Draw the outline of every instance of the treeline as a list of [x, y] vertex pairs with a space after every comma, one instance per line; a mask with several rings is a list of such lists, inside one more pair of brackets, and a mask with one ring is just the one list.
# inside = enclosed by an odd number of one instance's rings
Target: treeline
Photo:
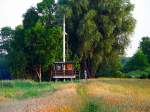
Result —
[[134, 30], [135, 26], [135, 20], [132, 15], [132, 12], [135, 6], [128, 0], [114, 0], [110, 2], [105, 0], [59, 0], [56, 4], [54, 0], [44, 0], [40, 3], [38, 3], [36, 7], [31, 7], [23, 16], [23, 24], [18, 26], [14, 29], [7, 27], [2, 28], [0, 33], [2, 40], [1, 49], [2, 49], [8, 52], [0, 55], [5, 55], [8, 61], [8, 66], [11, 73], [15, 78], [29, 78], [42, 80], [42, 78], [48, 77], [49, 70], [53, 64], [53, 62], [62, 60], [62, 25], [63, 17], [65, 14], [66, 20], [66, 28], [68, 44], [68, 51], [67, 60], [73, 60], [80, 63], [80, 70], [86, 69], [90, 77], [92, 77], [99, 73], [104, 72], [109, 72], [113, 73], [122, 70], [121, 58], [124, 54], [125, 49], [129, 43], [130, 36]]
[[138, 50], [134, 55], [134, 56], [129, 59], [125, 64], [124, 67], [124, 72], [128, 74], [127, 75], [128, 77], [143, 78], [150, 78], [150, 37], [143, 37], [141, 43], [140, 41], [140, 46]]

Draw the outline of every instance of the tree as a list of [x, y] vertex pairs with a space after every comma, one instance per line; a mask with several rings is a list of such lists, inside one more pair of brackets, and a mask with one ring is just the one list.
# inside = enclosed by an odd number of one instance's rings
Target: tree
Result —
[[40, 82], [41, 82], [42, 78], [42, 73], [46, 68], [46, 71], [51, 64], [56, 60], [60, 59], [61, 46], [61, 28], [59, 27], [48, 28], [48, 29], [43, 26], [41, 22], [36, 22], [38, 23], [34, 26], [36, 27], [31, 27], [33, 28], [26, 31], [25, 40], [26, 53], [28, 62], [28, 66], [36, 73], [38, 77]]
[[143, 52], [148, 58], [149, 64], [150, 62], [150, 37], [143, 37], [142, 42], [140, 44], [140, 48], [141, 48]]
[[148, 59], [146, 55], [140, 50], [138, 50], [138, 52], [126, 63], [125, 68], [126, 71], [143, 70], [149, 66]]
[[134, 8], [133, 4], [131, 4], [129, 0], [116, 0], [112, 1], [104, 0], [70, 0], [71, 1], [63, 0], [59, 0], [58, 11], [60, 16], [62, 15], [62, 11], [66, 16], [67, 20], [66, 19], [67, 23], [66, 27], [69, 38], [69, 43], [71, 51], [73, 56], [77, 55], [79, 57], [82, 64], [82, 68], [86, 69], [91, 67], [91, 71], [89, 68], [88, 70], [90, 74], [95, 74], [96, 71], [111, 71], [115, 70], [120, 69], [120, 65], [118, 61], [119, 61], [120, 56], [124, 54], [124, 51], [129, 42], [129, 36], [134, 30], [135, 24], [135, 20], [132, 16], [132, 12]]
[[[41, 83], [42, 77], [42, 73], [47, 70], [49, 66], [51, 66], [54, 61], [56, 60], [60, 60], [60, 52], [62, 51], [61, 44], [61, 38], [62, 36], [60, 27], [54, 24], [55, 20], [55, 7], [56, 5], [54, 0], [43, 0], [43, 1], [37, 4], [37, 8], [30, 8], [33, 10], [28, 10], [28, 12], [24, 15], [26, 15], [24, 19], [25, 21], [26, 19], [26, 26], [31, 26], [28, 28], [25, 27], [25, 52], [28, 62], [27, 68], [31, 71], [33, 75], [34, 71], [37, 75]], [[32, 21], [33, 24], [30, 24], [30, 20]]]

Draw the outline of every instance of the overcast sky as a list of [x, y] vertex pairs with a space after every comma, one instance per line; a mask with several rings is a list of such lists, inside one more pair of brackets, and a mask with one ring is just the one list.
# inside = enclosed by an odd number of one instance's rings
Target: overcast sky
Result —
[[141, 37], [146, 36], [150, 36], [150, 0], [130, 0], [135, 4], [135, 8], [133, 14], [134, 17], [137, 21], [136, 28], [134, 34], [133, 34], [131, 39], [131, 43], [127, 50], [126, 54], [128, 55], [126, 56], [132, 56], [136, 51], [139, 46], [139, 42], [141, 41]]
[[[132, 56], [136, 51], [139, 45], [139, 43], [141, 39], [141, 37], [146, 36], [150, 36], [150, 5], [150, 0], [131, 0], [135, 5], [135, 9], [133, 13], [133, 15], [137, 21], [136, 28], [134, 34], [130, 37], [132, 37], [130, 46], [128, 48], [126, 54], [128, 56]], [[22, 16], [26, 11], [26, 10], [32, 6], [35, 6], [37, 2], [39, 2], [42, 0], [0, 0], [0, 28], [6, 26], [11, 26], [13, 28], [18, 25], [22, 23]]]

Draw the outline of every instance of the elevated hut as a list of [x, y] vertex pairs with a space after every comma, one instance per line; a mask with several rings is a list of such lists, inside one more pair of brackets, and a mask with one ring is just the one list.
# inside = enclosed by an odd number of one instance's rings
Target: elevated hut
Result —
[[66, 43], [66, 39], [65, 37], [67, 33], [66, 34], [65, 27], [65, 17], [64, 15], [63, 26], [63, 61], [57, 62], [54, 63], [52, 69], [51, 73], [52, 77], [52, 78], [57, 80], [58, 79], [77, 79], [75, 78], [80, 77], [80, 72], [76, 70], [75, 69], [75, 64], [77, 64], [71, 61], [66, 61], [66, 45], [65, 47]]
[[73, 62], [55, 62], [53, 67], [52, 70], [52, 75], [53, 79], [74, 79], [78, 77], [79, 77], [80, 73], [79, 75], [79, 71], [75, 70], [75, 65], [74, 67], [75, 63]]

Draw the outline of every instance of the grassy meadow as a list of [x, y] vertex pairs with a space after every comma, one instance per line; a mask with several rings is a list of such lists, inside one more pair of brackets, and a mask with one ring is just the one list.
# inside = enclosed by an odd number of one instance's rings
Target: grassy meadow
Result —
[[56, 84], [48, 82], [44, 82], [40, 83], [28, 80], [28, 81], [15, 80], [13, 81], [0, 81], [0, 101], [6, 99], [15, 99], [20, 100], [28, 98], [37, 97], [45, 94], [48, 93], [55, 91], [56, 88], [59, 83]]
[[[15, 112], [71, 112], [150, 112], [150, 80], [132, 79], [118, 79], [102, 78], [100, 79], [93, 79], [85, 81], [85, 80], [74, 82], [64, 82], [66, 83], [60, 82], [44, 82], [40, 84], [32, 81], [1, 81], [0, 92], [0, 112], [9, 112], [9, 109], [14, 111]], [[11, 100], [12, 98], [14, 103], [10, 105]], [[24, 107], [19, 107], [20, 104], [24, 105]], [[15, 107], [11, 105], [18, 105], [16, 109]], [[4, 102], [5, 102], [5, 106], [3, 107]], [[33, 101], [31, 104], [31, 100]], [[15, 103], [18, 102], [20, 103]]]

